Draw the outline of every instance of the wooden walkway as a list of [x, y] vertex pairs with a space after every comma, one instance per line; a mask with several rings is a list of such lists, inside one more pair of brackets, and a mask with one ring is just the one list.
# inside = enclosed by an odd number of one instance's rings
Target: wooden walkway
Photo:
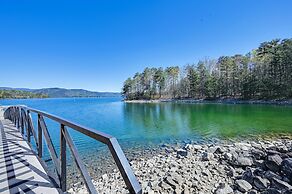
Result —
[[47, 194], [62, 193], [61, 190], [56, 188], [52, 181], [47, 174], [41, 162], [32, 150], [27, 142], [19, 131], [14, 125], [11, 121], [3, 118], [3, 111], [0, 106], [0, 194], [34, 193], [42, 193]]

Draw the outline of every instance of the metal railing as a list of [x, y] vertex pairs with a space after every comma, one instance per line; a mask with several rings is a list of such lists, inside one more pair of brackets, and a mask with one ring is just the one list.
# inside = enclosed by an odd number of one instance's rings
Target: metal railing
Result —
[[[4, 118], [11, 120], [24, 136], [25, 133], [28, 141], [31, 145], [31, 136], [34, 138], [37, 150], [37, 154], [39, 158], [42, 158], [43, 148], [43, 135], [44, 137], [58, 177], [53, 177], [58, 185], [63, 191], [67, 190], [66, 182], [67, 176], [67, 172], [66, 167], [67, 163], [66, 158], [66, 146], [67, 144], [75, 161], [76, 165], [80, 172], [85, 182], [85, 185], [89, 193], [97, 193], [87, 170], [79, 155], [75, 145], [66, 127], [71, 128], [92, 138], [107, 145], [130, 193], [140, 194], [142, 191], [141, 187], [134, 174], [127, 159], [124, 154], [116, 138], [96, 130], [79, 125], [54, 115], [38, 110], [24, 106], [9, 106], [4, 113]], [[44, 118], [50, 119], [60, 124], [60, 155], [58, 156], [52, 141]], [[33, 113], [37, 114], [37, 133], [35, 130], [31, 115]]]

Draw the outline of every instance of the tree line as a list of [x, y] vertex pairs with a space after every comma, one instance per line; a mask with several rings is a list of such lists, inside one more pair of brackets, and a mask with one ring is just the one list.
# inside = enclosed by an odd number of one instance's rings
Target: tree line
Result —
[[188, 64], [183, 67], [176, 66], [172, 66], [165, 68], [145, 68], [142, 73], [137, 73], [132, 77], [128, 78], [123, 85], [122, 92], [126, 100], [147, 99], [157, 99], [166, 98], [183, 99], [187, 98], [198, 99], [217, 99], [222, 98], [247, 99], [287, 99], [292, 97], [292, 39], [276, 39], [271, 41], [261, 43], [258, 48], [253, 50], [246, 55], [222, 56], [217, 59], [205, 59], [200, 61], [196, 64]]
[[32, 98], [47, 98], [48, 96], [48, 95], [36, 93], [29, 92], [25, 91], [15, 90], [0, 90], [0, 99], [15, 99]]

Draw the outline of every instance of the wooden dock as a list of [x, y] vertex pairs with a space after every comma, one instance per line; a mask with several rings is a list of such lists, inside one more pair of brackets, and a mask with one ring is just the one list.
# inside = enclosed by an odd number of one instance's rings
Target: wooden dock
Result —
[[47, 193], [51, 194], [58, 193], [63, 193], [50, 178], [42, 165], [42, 163], [37, 156], [32, 150], [28, 143], [23, 137], [21, 133], [10, 120], [4, 119], [3, 114], [3, 109], [0, 109], [0, 193], [2, 194], [7, 193], [11, 194], [24, 193]]

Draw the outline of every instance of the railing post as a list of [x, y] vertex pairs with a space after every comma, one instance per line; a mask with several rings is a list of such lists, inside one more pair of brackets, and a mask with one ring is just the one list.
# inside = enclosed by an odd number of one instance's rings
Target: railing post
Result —
[[42, 145], [43, 145], [42, 142], [42, 129], [40, 123], [40, 114], [38, 114], [37, 122], [38, 128], [38, 155], [41, 159], [42, 155], [42, 148], [43, 150]]
[[20, 109], [20, 115], [21, 127], [20, 131], [22, 132], [24, 127], [23, 114], [22, 109]]
[[27, 139], [30, 144], [31, 139], [30, 141], [31, 127], [31, 126], [29, 121], [30, 117], [29, 118], [30, 112], [31, 111], [27, 110], [27, 121], [28, 125], [27, 134]]
[[22, 110], [22, 120], [23, 126], [21, 132], [23, 134], [24, 134], [24, 130], [27, 125], [26, 124], [26, 117], [25, 112], [26, 111]]
[[62, 123], [61, 125], [60, 132], [60, 168], [61, 172], [60, 177], [60, 184], [62, 191], [66, 192], [66, 145], [65, 134], [64, 129], [65, 131], [65, 127]]

